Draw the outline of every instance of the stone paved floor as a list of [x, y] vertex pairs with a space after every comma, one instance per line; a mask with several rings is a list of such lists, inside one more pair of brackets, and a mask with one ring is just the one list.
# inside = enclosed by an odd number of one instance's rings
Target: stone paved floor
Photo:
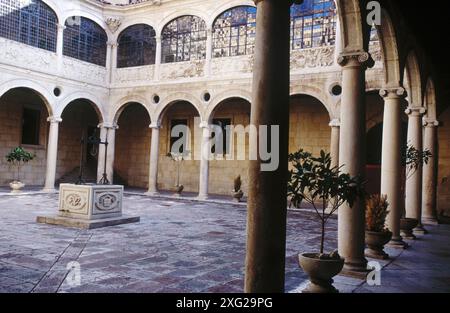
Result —
[[[86, 231], [38, 224], [34, 222], [37, 215], [51, 215], [57, 211], [57, 194], [10, 196], [0, 196], [0, 210], [2, 214], [0, 221], [0, 292], [241, 292], [243, 288], [243, 267], [245, 255], [245, 207], [230, 204], [178, 201], [171, 199], [151, 199], [137, 195], [126, 195], [124, 203], [124, 213], [130, 215], [141, 215], [141, 223]], [[450, 226], [440, 226], [431, 228], [433, 235], [425, 236], [414, 243], [411, 249], [405, 251], [389, 250], [396, 257], [395, 261], [384, 262], [385, 267], [382, 273], [382, 287], [370, 287], [361, 280], [337, 276], [335, 285], [343, 292], [380, 292], [433, 291], [450, 292], [450, 247]], [[316, 251], [319, 241], [319, 227], [314, 215], [309, 212], [289, 212], [287, 246], [286, 277], [286, 292], [296, 292], [304, 288], [308, 278], [297, 266], [297, 251]], [[70, 286], [67, 267], [71, 261], [78, 261], [81, 267], [81, 286]], [[336, 220], [332, 220], [329, 226], [328, 239], [328, 250], [336, 246]]]

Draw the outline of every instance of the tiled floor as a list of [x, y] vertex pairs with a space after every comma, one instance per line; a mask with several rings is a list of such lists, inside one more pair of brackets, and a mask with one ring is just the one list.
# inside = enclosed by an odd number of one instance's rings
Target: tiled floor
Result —
[[[124, 203], [124, 214], [141, 216], [141, 223], [86, 231], [43, 225], [35, 223], [36, 216], [54, 214], [57, 210], [57, 194], [34, 194], [36, 195], [0, 196], [0, 292], [241, 292], [243, 288], [243, 267], [245, 255], [246, 206], [220, 203], [208, 203], [169, 199], [152, 199], [137, 195], [126, 195]], [[335, 285], [343, 292], [381, 292], [430, 291], [450, 292], [450, 226], [430, 227], [431, 234], [421, 238], [407, 251], [389, 250], [397, 258], [393, 261], [383, 262], [382, 287], [371, 287], [361, 280], [338, 276]], [[319, 227], [314, 215], [308, 212], [289, 212], [287, 241], [286, 292], [297, 292], [305, 286], [307, 278], [297, 264], [298, 251], [316, 251], [319, 241]], [[336, 220], [331, 220], [327, 234], [329, 251], [336, 246]], [[72, 261], [79, 262], [81, 285], [77, 286], [69, 284], [73, 280], [75, 271], [67, 270]]]

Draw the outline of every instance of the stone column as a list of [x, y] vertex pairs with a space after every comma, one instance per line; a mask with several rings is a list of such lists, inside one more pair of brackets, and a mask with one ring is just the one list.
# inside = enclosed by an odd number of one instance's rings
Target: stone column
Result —
[[330, 122], [329, 126], [331, 127], [331, 137], [330, 154], [332, 159], [332, 163], [331, 166], [334, 167], [339, 166], [339, 154], [340, 134], [340, 119], [335, 119]]
[[57, 162], [58, 142], [59, 129], [59, 125], [62, 121], [62, 119], [58, 117], [49, 117], [47, 120], [50, 124], [48, 141], [47, 154], [47, 161], [46, 172], [45, 185], [43, 191], [47, 192], [51, 192], [55, 191], [55, 183]]
[[[273, 171], [263, 171], [264, 163], [258, 155], [257, 160], [249, 160], [249, 180], [247, 230], [247, 240], [245, 274], [245, 292], [252, 293], [284, 292], [285, 270], [287, 197], [288, 149], [289, 125], [289, 87], [290, 78], [289, 74], [290, 52], [290, 6], [293, 1], [267, 0], [255, 0], [257, 11], [255, 59], [253, 71], [253, 92], [250, 124], [256, 127], [263, 125], [270, 126], [279, 126], [279, 151], [271, 151], [278, 152], [279, 167]], [[250, 150], [256, 151], [257, 147], [251, 145]]]
[[155, 67], [154, 80], [159, 80], [161, 63], [162, 59], [162, 45], [161, 38], [162, 37], [158, 36], [154, 39], [156, 39], [155, 63]]
[[[342, 88], [340, 140], [340, 151], [339, 160], [343, 172], [354, 176], [365, 177], [365, 165], [366, 155], [365, 151], [366, 125], [365, 92], [365, 71], [367, 66], [373, 64], [370, 54], [364, 51], [343, 53], [338, 57], [338, 64], [342, 66]], [[360, 199], [351, 207], [347, 204], [342, 205], [338, 212], [338, 247], [339, 253], [345, 260], [345, 270], [350, 271], [361, 272], [366, 271], [367, 261], [364, 254], [365, 246], [365, 204], [363, 199]]]
[[424, 149], [428, 149], [432, 155], [429, 160], [428, 164], [424, 165], [423, 172], [422, 207], [423, 212], [422, 221], [425, 224], [438, 225], [437, 212], [437, 204], [436, 200], [437, 194], [437, 167], [438, 163], [437, 154], [437, 128], [439, 125], [439, 121], [426, 119], [424, 122]]
[[151, 124], [150, 127], [152, 129], [151, 140], [150, 160], [149, 171], [149, 187], [147, 195], [157, 195], [158, 193], [157, 183], [158, 175], [159, 150], [160, 129], [162, 127], [158, 124]]
[[212, 29], [208, 27], [207, 31], [206, 50], [205, 70], [205, 76], [210, 76], [211, 69], [212, 51], [213, 38]]
[[200, 157], [201, 155], [200, 166], [199, 191], [198, 198], [202, 200], [208, 199], [209, 175], [209, 161], [211, 152], [210, 139], [211, 134], [210, 133], [210, 128], [207, 122], [203, 122], [199, 125], [202, 130], [201, 149]]
[[[116, 131], [119, 127], [117, 125], [109, 124], [104, 123], [99, 125], [100, 131], [100, 139], [103, 143], [107, 138], [108, 142], [108, 146], [106, 164], [106, 171], [107, 177], [110, 183], [113, 184], [114, 176], [114, 170], [115, 148], [115, 139]], [[105, 145], [101, 144], [99, 146], [98, 160], [97, 175], [97, 182], [101, 181], [105, 167]]]
[[[405, 203], [406, 213], [406, 217], [416, 219], [419, 221], [419, 225], [414, 230], [414, 234], [425, 234], [426, 230], [424, 229], [421, 221], [422, 215], [422, 172], [423, 168], [419, 167], [416, 171], [407, 173], [406, 188], [406, 199]], [[421, 152], [423, 151], [422, 117], [426, 113], [426, 109], [422, 107], [410, 106], [405, 112], [408, 116], [408, 145], [411, 145]]]
[[108, 83], [112, 83], [114, 79], [114, 74], [117, 67], [117, 43], [113, 42], [108, 42], [107, 46], [106, 66]]
[[64, 43], [63, 39], [64, 29], [66, 28], [64, 25], [58, 24], [57, 29], [58, 27], [57, 38], [56, 48], [58, 67], [58, 71], [59, 73], [62, 69], [63, 63], [63, 51]]
[[402, 157], [401, 148], [403, 147], [402, 138], [402, 120], [401, 120], [403, 100], [406, 94], [405, 89], [401, 87], [396, 87], [392, 88], [385, 88], [380, 91], [380, 95], [384, 100], [383, 136], [382, 147], [381, 187], [381, 194], [386, 195], [389, 203], [389, 213], [387, 219], [387, 227], [393, 233], [391, 242], [388, 245], [401, 248], [407, 247], [400, 234], [400, 221], [403, 212], [402, 197]]

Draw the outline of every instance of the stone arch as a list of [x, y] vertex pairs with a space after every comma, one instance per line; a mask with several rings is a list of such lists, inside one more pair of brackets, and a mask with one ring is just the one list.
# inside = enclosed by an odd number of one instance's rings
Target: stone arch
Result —
[[324, 107], [328, 113], [330, 117], [330, 120], [333, 119], [336, 114], [334, 114], [333, 110], [326, 98], [327, 98], [323, 91], [320, 89], [316, 87], [308, 85], [298, 85], [296, 86], [291, 88], [290, 95], [290, 97], [301, 95], [309, 96], [314, 98], [321, 102]]
[[422, 106], [423, 96], [422, 98], [423, 90], [422, 83], [421, 72], [417, 55], [415, 51], [411, 50], [408, 54], [406, 59], [405, 68], [405, 75], [404, 80], [406, 80], [408, 84], [404, 84], [408, 92], [409, 104], [415, 106]]
[[156, 28], [155, 26], [156, 22], [146, 17], [138, 17], [140, 18], [135, 18], [128, 20], [126, 20], [122, 23], [114, 34], [112, 34], [111, 39], [112, 42], [118, 42], [118, 39], [122, 33], [130, 27], [133, 26], [137, 25], [142, 24], [152, 27], [154, 29], [157, 36], [161, 33], [161, 30]]
[[219, 15], [220, 15], [226, 11], [235, 7], [240, 6], [250, 6], [255, 7], [255, 5], [254, 1], [248, 0], [232, 0], [225, 3], [224, 3], [215, 8], [214, 8], [213, 12], [210, 13], [208, 18], [205, 21], [207, 25], [208, 28], [212, 28], [214, 23]]
[[149, 111], [149, 106], [146, 99], [142, 97], [134, 95], [130, 95], [132, 96], [127, 96], [121, 99], [116, 103], [111, 111], [109, 118], [114, 124], [117, 124], [121, 114], [126, 108], [129, 104], [133, 103], [137, 103], [143, 106], [147, 112], [149, 116], [150, 120], [152, 120], [152, 113], [150, 109]]
[[100, 123], [102, 123], [106, 120], [104, 119], [105, 115], [102, 108], [100, 104], [101, 102], [97, 97], [89, 93], [85, 92], [76, 92], [69, 95], [60, 102], [56, 109], [56, 116], [61, 116], [65, 109], [74, 101], [83, 99], [88, 101], [96, 112]]
[[378, 34], [382, 52], [384, 67], [384, 73], [385, 79], [384, 83], [388, 86], [398, 86], [400, 83], [402, 75], [400, 70], [399, 51], [398, 52], [397, 38], [393, 23], [391, 18], [386, 9], [382, 9], [382, 21], [381, 25], [376, 27]]
[[342, 52], [348, 53], [362, 50], [367, 51], [370, 28], [362, 19], [362, 10], [365, 10], [366, 1], [350, 0], [336, 0], [337, 12], [339, 18], [341, 42], [342, 46]]
[[97, 24], [107, 33], [108, 37], [108, 39], [111, 39], [111, 34], [106, 24], [106, 23], [101, 17], [84, 10], [79, 10], [71, 9], [73, 10], [68, 10], [63, 12], [61, 17], [61, 21], [60, 22], [65, 24], [68, 18], [75, 16], [78, 16], [86, 18], [90, 20], [91, 20]]
[[208, 20], [208, 14], [205, 12], [201, 10], [195, 9], [191, 7], [187, 8], [188, 7], [184, 7], [181, 11], [176, 11], [166, 16], [154, 27], [157, 32], [157, 37], [162, 37], [162, 33], [165, 27], [171, 22], [176, 19], [180, 17], [187, 16], [195, 16], [202, 19], [205, 23], [206, 24]]
[[185, 93], [178, 93], [172, 94], [163, 99], [151, 116], [151, 120], [160, 125], [163, 119], [166, 112], [174, 103], [182, 101], [189, 102], [195, 109], [199, 115], [202, 121], [205, 121], [203, 109], [201, 104], [199, 100], [192, 95]]
[[50, 8], [53, 10], [56, 16], [59, 23], [61, 23], [61, 19], [60, 18], [62, 14], [60, 8], [57, 3], [60, 3], [54, 0], [40, 0], [44, 3]]
[[220, 105], [221, 104], [228, 99], [237, 98], [243, 99], [251, 104], [252, 97], [251, 92], [243, 90], [230, 90], [222, 93], [214, 97], [211, 101], [205, 112], [204, 117], [205, 117], [205, 121], [211, 122], [213, 116], [215, 111]]
[[55, 109], [52, 104], [54, 97], [47, 88], [36, 82], [30, 80], [20, 79], [9, 81], [1, 85], [0, 86], [0, 98], [9, 91], [13, 89], [20, 88], [26, 88], [31, 90], [37, 94], [41, 98], [45, 105], [47, 109], [49, 116], [53, 116], [55, 113]]

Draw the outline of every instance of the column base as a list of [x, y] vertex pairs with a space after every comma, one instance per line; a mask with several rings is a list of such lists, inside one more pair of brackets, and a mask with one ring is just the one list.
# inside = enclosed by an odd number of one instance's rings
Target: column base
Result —
[[44, 187], [42, 190], [42, 192], [49, 193], [55, 193], [57, 192], [56, 188], [52, 187], [54, 188], [48, 188]]
[[157, 191], [148, 191], [143, 194], [146, 196], [157, 196], [161, 194]]
[[423, 235], [428, 234], [428, 231], [422, 226], [424, 225], [418, 225], [417, 227], [413, 229], [413, 233], [416, 235]]
[[355, 259], [348, 261], [345, 262], [344, 267], [340, 274], [344, 276], [353, 277], [361, 279], [365, 279], [370, 270], [367, 269], [367, 260], [364, 258], [360, 259]]
[[434, 226], [439, 225], [439, 222], [437, 218], [433, 217], [427, 218], [428, 217], [423, 217], [422, 220], [423, 224], [428, 225], [432, 225]]
[[203, 200], [201, 201], [205, 200], [208, 200], [209, 198], [209, 196], [207, 195], [198, 195], [197, 198], [199, 200]]
[[405, 243], [400, 235], [398, 238], [392, 238], [391, 241], [386, 244], [387, 247], [395, 248], [400, 249], [407, 249], [409, 246], [406, 242]]

